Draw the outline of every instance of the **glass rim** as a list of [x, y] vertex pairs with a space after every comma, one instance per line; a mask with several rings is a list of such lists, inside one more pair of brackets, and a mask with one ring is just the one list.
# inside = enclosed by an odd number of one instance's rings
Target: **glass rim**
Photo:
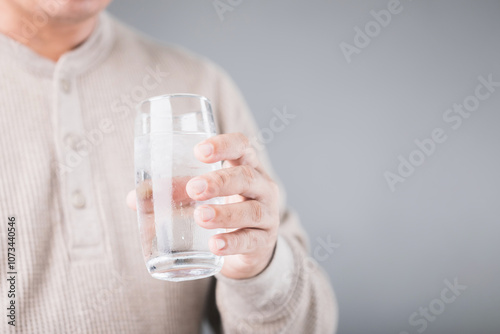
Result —
[[151, 97], [141, 101], [136, 105], [136, 111], [141, 112], [140, 108], [144, 103], [148, 102], [157, 101], [163, 99], [169, 99], [182, 97], [187, 98], [196, 98], [202, 101], [203, 101], [207, 102], [211, 107], [211, 101], [206, 97], [202, 95], [195, 94], [189, 93], [175, 93], [171, 94], [165, 94]]

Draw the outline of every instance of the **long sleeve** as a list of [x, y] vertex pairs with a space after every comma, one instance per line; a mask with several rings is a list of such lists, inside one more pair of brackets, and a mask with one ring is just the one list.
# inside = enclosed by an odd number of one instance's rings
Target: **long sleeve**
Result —
[[269, 173], [280, 186], [280, 220], [279, 235], [274, 255], [268, 267], [256, 277], [243, 280], [230, 279], [219, 273], [216, 277], [216, 302], [220, 313], [223, 333], [332, 333], [337, 329], [338, 313], [335, 297], [327, 275], [310, 255], [307, 236], [301, 225], [297, 215], [286, 206], [285, 191], [271, 167], [265, 148], [260, 143], [262, 139], [259, 135], [256, 124], [241, 94], [229, 77], [219, 69], [218, 96], [214, 102], [217, 120], [221, 133], [241, 132], [247, 136], [256, 148], [260, 159]]
[[[307, 272], [301, 264], [306, 255], [306, 240], [295, 217], [283, 208], [281, 233], [272, 263], [259, 276], [247, 281], [209, 278], [179, 283], [162, 281], [152, 278], [144, 266], [136, 215], [125, 206], [124, 198], [134, 185], [134, 107], [141, 99], [168, 93], [197, 93], [212, 99], [221, 131], [228, 132], [241, 131], [251, 136], [256, 129], [242, 99], [225, 75], [200, 57], [174, 47], [159, 45], [103, 13], [90, 37], [55, 63], [37, 54], [27, 47], [0, 33], [0, 153], [0, 215], [6, 223], [8, 217], [15, 217], [16, 238], [15, 243], [15, 287], [6, 284], [7, 246], [7, 226], [0, 228], [0, 300], [4, 300], [12, 287], [16, 295], [8, 299], [15, 303], [16, 327], [7, 324], [5, 303], [0, 328], [0, 333], [108, 333], [189, 334], [199, 332], [204, 315], [222, 323], [226, 333], [330, 332], [336, 320], [329, 285], [324, 275], [316, 269]], [[262, 160], [267, 161], [263, 152], [259, 151]]]

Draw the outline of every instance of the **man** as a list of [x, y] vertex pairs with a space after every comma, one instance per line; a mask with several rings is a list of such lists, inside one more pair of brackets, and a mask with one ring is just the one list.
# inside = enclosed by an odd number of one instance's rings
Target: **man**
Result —
[[[15, 267], [16, 279], [14, 304], [14, 327], [3, 318], [0, 330], [20, 333], [197, 333], [205, 316], [217, 332], [234, 333], [332, 333], [336, 327], [337, 315], [333, 294], [325, 274], [307, 255], [307, 240], [296, 216], [285, 207], [283, 193], [279, 194], [265, 153], [249, 145], [257, 132], [252, 118], [240, 94], [226, 74], [210, 62], [174, 47], [161, 46], [118, 22], [102, 12], [111, 0], [0, 0], [0, 37], [1, 169], [0, 206], [2, 219], [14, 217], [16, 222]], [[207, 163], [225, 160], [227, 168], [192, 179], [187, 185], [187, 193], [196, 201], [218, 196], [234, 196], [236, 203], [207, 207], [195, 215], [197, 223], [206, 228], [238, 228], [232, 232], [212, 237], [209, 244], [212, 253], [225, 256], [224, 267], [215, 277], [182, 283], [173, 283], [152, 279], [144, 268], [135, 215], [124, 207], [123, 199], [133, 186], [133, 107], [138, 101], [151, 96], [180, 92], [204, 95], [212, 101], [221, 134], [197, 145], [194, 156]], [[1, 278], [5, 281], [7, 257], [5, 251], [6, 229], [2, 228]], [[134, 208], [135, 196], [133, 192], [127, 196], [128, 205]], [[2, 302], [10, 288], [2, 284]]]

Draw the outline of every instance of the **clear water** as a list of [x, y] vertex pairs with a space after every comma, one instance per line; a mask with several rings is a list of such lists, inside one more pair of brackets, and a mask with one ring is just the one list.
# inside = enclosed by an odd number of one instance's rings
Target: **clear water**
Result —
[[220, 163], [212, 164], [205, 164], [197, 160], [194, 156], [193, 149], [196, 144], [206, 139], [209, 135], [202, 133], [186, 134], [173, 132], [139, 136], [135, 138], [136, 189], [138, 196], [138, 217], [143, 253], [148, 271], [157, 279], [176, 281], [191, 280], [210, 276], [220, 271], [224, 259], [211, 253], [208, 247], [209, 237], [224, 231], [220, 229], [205, 229], [198, 226], [194, 220], [193, 214], [196, 207], [205, 203], [214, 204], [221, 204], [222, 200], [218, 198], [203, 202], [197, 202], [188, 197], [184, 187], [192, 177], [213, 171], [220, 168]]

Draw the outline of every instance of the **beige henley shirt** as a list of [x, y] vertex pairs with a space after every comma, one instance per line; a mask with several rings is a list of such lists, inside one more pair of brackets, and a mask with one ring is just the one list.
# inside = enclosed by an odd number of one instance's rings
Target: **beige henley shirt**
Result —
[[[36, 54], [10, 37], [0, 34], [0, 219], [4, 222], [0, 228], [1, 333], [199, 333], [203, 318], [207, 318], [218, 332], [233, 333], [332, 333], [338, 321], [334, 296], [327, 277], [307, 252], [307, 239], [296, 216], [286, 208], [284, 195], [282, 199], [280, 233], [274, 258], [264, 272], [250, 280], [232, 280], [220, 274], [210, 278], [180, 283], [174, 283], [153, 279], [146, 270], [141, 251], [136, 216], [125, 204], [126, 193], [134, 187], [133, 149], [134, 105], [141, 100], [152, 96], [171, 93], [192, 93], [206, 96], [212, 101], [220, 133], [241, 132], [254, 139], [256, 135], [256, 126], [240, 93], [225, 73], [207, 60], [175, 47], [160, 45], [103, 13], [93, 34], [78, 48], [64, 55], [55, 63]], [[9, 217], [16, 217], [16, 328], [7, 324], [7, 223]], [[258, 149], [260, 157], [272, 173], [264, 150]]]

